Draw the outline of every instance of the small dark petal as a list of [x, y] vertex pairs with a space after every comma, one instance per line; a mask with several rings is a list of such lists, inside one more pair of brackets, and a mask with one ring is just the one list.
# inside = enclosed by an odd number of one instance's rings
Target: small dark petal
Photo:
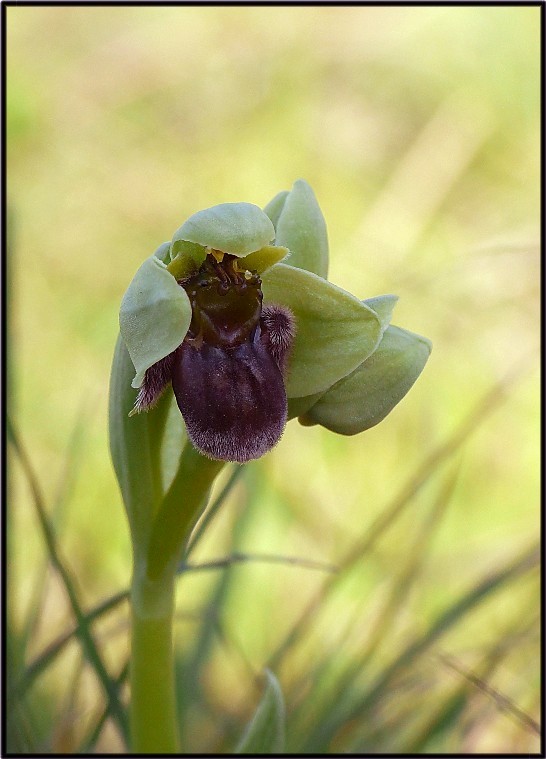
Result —
[[171, 378], [172, 367], [176, 351], [175, 351], [159, 361], [148, 369], [145, 374], [144, 381], [138, 392], [134, 407], [130, 415], [133, 415], [149, 409], [156, 404]]
[[292, 346], [295, 334], [295, 319], [292, 313], [287, 307], [276, 305], [268, 305], [263, 307], [260, 322], [262, 329], [262, 339], [267, 346], [270, 352], [282, 373], [284, 374], [290, 349]]
[[177, 350], [172, 372], [173, 389], [191, 441], [196, 448], [210, 458], [243, 463], [260, 457], [270, 450], [279, 440], [285, 427], [287, 415], [287, 401], [282, 374], [267, 348], [260, 340], [245, 342], [233, 349], [203, 344], [198, 349], [186, 343]]

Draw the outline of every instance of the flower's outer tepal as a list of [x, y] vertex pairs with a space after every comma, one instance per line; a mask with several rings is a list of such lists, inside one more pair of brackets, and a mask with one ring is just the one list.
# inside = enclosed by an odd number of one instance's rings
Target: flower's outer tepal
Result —
[[240, 257], [245, 256], [252, 252], [256, 251], [272, 242], [275, 236], [275, 230], [270, 219], [258, 206], [248, 203], [225, 203], [198, 212], [189, 218], [177, 231], [173, 237], [173, 249], [179, 240], [190, 242]]
[[297, 330], [287, 380], [287, 392], [289, 397], [302, 397], [323, 391], [358, 367], [375, 349], [381, 338], [382, 326], [377, 313], [352, 295], [310, 272], [280, 263], [264, 273], [262, 287], [265, 301], [288, 306], [295, 316]]
[[264, 208], [264, 211], [270, 219], [276, 229], [279, 217], [282, 211], [289, 192], [285, 190], [278, 193], [272, 199]]
[[385, 331], [390, 323], [394, 307], [399, 299], [397, 295], [389, 294], [384, 294], [386, 295], [377, 296], [363, 300], [363, 303], [367, 306], [375, 311], [381, 323], [381, 336]]
[[307, 182], [300, 179], [295, 182], [290, 192], [282, 192], [275, 196], [264, 209], [275, 225], [275, 243], [286, 247], [291, 251], [285, 263], [312, 272], [323, 278], [327, 278], [328, 268], [328, 241], [326, 223], [313, 191]]
[[191, 306], [186, 294], [169, 272], [165, 264], [154, 255], [145, 260], [137, 272], [123, 298], [120, 309], [120, 330], [136, 370], [136, 375], [132, 383], [133, 387], [141, 387], [146, 370], [173, 351], [183, 340], [191, 322]]
[[354, 435], [370, 428], [382, 421], [407, 393], [422, 371], [429, 357], [431, 350], [431, 343], [427, 339], [403, 329], [390, 325], [384, 333], [380, 344], [373, 354], [348, 376], [338, 382], [325, 393], [302, 415], [301, 420], [303, 424], [319, 424], [334, 432], [346, 435]]

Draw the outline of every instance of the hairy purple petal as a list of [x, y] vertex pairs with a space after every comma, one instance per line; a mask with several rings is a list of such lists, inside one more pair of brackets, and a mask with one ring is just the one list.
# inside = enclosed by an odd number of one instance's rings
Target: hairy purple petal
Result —
[[270, 450], [280, 439], [287, 420], [287, 401], [282, 374], [266, 345], [259, 340], [259, 330], [256, 337], [233, 348], [214, 346], [204, 343], [199, 347], [185, 343], [177, 350], [172, 370], [173, 389], [191, 441], [196, 448], [210, 458], [243, 463], [260, 457]]
[[133, 415], [149, 409], [156, 404], [171, 378], [172, 367], [176, 351], [170, 354], [146, 370], [144, 381], [138, 392], [134, 407], [130, 414]]
[[284, 375], [289, 352], [292, 346], [295, 334], [295, 319], [291, 311], [287, 307], [276, 305], [267, 305], [262, 308], [260, 323], [263, 330], [262, 339], [277, 364], [283, 375]]

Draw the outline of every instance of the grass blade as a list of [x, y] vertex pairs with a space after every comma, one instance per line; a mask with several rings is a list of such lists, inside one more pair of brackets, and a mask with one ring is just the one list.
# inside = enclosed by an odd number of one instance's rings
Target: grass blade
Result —
[[[78, 624], [76, 626], [62, 635], [54, 641], [28, 665], [21, 680], [15, 687], [15, 693], [19, 696], [23, 695], [31, 686], [38, 676], [44, 672], [53, 662], [71, 640], [78, 635]], [[90, 611], [83, 615], [84, 622], [88, 627], [94, 621], [118, 606], [122, 602], [128, 599], [129, 595], [129, 591], [125, 590], [117, 593], [99, 604]]]
[[539, 547], [533, 546], [505, 567], [484, 578], [441, 614], [426, 632], [411, 643], [388, 665], [366, 693], [356, 701], [351, 693], [352, 703], [344, 705], [340, 703], [335, 716], [321, 726], [304, 747], [305, 752], [314, 752], [328, 744], [339, 727], [340, 721], [340, 712], [343, 712], [343, 721], [356, 720], [373, 708], [384, 696], [389, 689], [394, 679], [412, 662], [426, 651], [444, 634], [474, 608], [507, 585], [538, 565], [540, 560]]
[[50, 523], [40, 489], [29, 459], [16, 433], [12, 421], [8, 418], [8, 431], [9, 439], [15, 450], [26, 476], [32, 492], [33, 500], [42, 532], [48, 551], [51, 563], [59, 575], [63, 585], [78, 626], [78, 636], [87, 660], [95, 672], [97, 677], [101, 684], [111, 707], [111, 711], [124, 738], [127, 742], [128, 728], [126, 715], [118, 695], [117, 687], [108, 672], [92, 635], [79, 601], [74, 582], [68, 570], [61, 559], [57, 546], [55, 535]]
[[236, 749], [237, 754], [277, 754], [283, 752], [285, 739], [285, 707], [282, 691], [277, 679], [270, 670], [265, 670], [266, 684], [264, 693], [253, 717], [248, 725], [242, 738]]
[[[389, 640], [389, 629], [394, 625], [399, 609], [403, 607], [403, 601], [415, 583], [425, 562], [432, 544], [435, 530], [448, 506], [456, 484], [459, 472], [458, 462], [442, 485], [431, 507], [422, 524], [418, 525], [410, 545], [408, 540], [407, 552], [400, 569], [392, 577], [390, 593], [379, 613], [365, 645], [348, 663], [343, 670], [331, 679], [330, 687], [324, 691], [322, 708], [315, 710], [313, 724], [318, 734], [322, 731], [323, 725], [331, 721], [334, 714], [339, 713], [339, 719], [343, 722], [343, 699], [336, 698], [336, 694], [343, 693], [349, 694], [355, 683], [382, 643]], [[319, 683], [324, 682], [326, 675], [324, 670], [335, 666], [335, 657], [327, 657], [319, 665], [320, 672], [315, 672], [313, 680]], [[314, 729], [305, 726], [299, 730], [307, 732], [307, 740]], [[308, 712], [308, 707], [302, 703], [299, 711]], [[297, 717], [297, 710], [291, 709], [292, 718]], [[340, 636], [339, 645], [343, 645], [343, 640]], [[337, 710], [331, 703], [340, 705]], [[302, 681], [307, 678], [303, 674]]]

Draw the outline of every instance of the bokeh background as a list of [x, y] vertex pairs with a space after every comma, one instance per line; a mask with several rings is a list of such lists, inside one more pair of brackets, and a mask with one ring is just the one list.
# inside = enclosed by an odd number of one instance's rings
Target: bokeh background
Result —
[[[10, 496], [8, 505], [9, 745], [13, 751], [123, 751], [123, 744], [92, 669], [74, 638], [22, 689], [30, 667], [75, 624], [35, 510], [38, 488], [83, 609], [90, 610], [129, 584], [131, 564], [127, 526], [106, 442], [108, 382], [120, 299], [136, 269], [191, 213], [220, 202], [245, 200], [262, 206], [301, 176], [313, 186], [327, 221], [331, 251], [330, 280], [364, 298], [391, 291], [401, 296], [392, 322], [433, 339], [433, 354], [413, 390], [381, 425], [353, 439], [290, 423], [278, 448], [244, 470], [212, 522], [194, 558], [202, 561], [238, 553], [298, 557], [340, 567], [336, 575], [306, 566], [250, 560], [220, 570], [185, 575], [180, 581], [177, 650], [186, 693], [180, 717], [187, 751], [230, 751], [260, 696], [259, 672], [269, 662], [286, 690], [289, 749], [307, 751], [536, 752], [539, 744], [538, 573], [530, 552], [539, 532], [539, 7], [4, 7], [7, 27], [9, 414], [28, 468], [10, 445]], [[113, 678], [121, 673], [127, 657], [127, 606], [122, 602], [92, 627]]]

